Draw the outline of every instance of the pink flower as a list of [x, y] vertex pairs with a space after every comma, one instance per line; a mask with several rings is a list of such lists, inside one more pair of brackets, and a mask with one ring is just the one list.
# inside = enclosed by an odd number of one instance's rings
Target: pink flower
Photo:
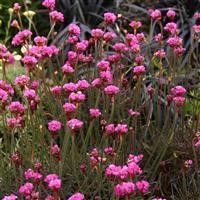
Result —
[[23, 45], [28, 38], [31, 37], [32, 33], [30, 30], [26, 29], [22, 31], [20, 31], [13, 37], [12, 41], [12, 45], [16, 46]]
[[77, 43], [76, 46], [77, 51], [82, 52], [86, 51], [87, 47], [88, 49], [89, 43], [87, 40], [82, 40], [82, 41]]
[[63, 89], [67, 92], [73, 92], [77, 91], [77, 84], [70, 82], [68, 83], [67, 83], [63, 85]]
[[14, 57], [12, 53], [9, 52], [11, 51], [7, 51], [9, 50], [5, 47], [6, 46], [0, 43], [0, 61], [1, 59], [4, 63], [8, 63], [13, 64], [15, 61]]
[[133, 109], [129, 109], [128, 112], [129, 115], [133, 117], [137, 117], [140, 116], [140, 112], [134, 111]]
[[15, 19], [11, 22], [10, 26], [14, 28], [18, 28], [19, 26], [19, 24], [17, 20]]
[[141, 65], [142, 64], [144, 60], [144, 56], [142, 55], [138, 55], [135, 57], [135, 61], [137, 65]]
[[174, 101], [176, 106], [178, 107], [182, 107], [184, 105], [185, 99], [184, 97], [178, 96], [176, 97], [174, 97], [173, 100]]
[[47, 200], [55, 200], [53, 196], [49, 195], [44, 199]]
[[69, 33], [76, 36], [79, 36], [81, 31], [80, 32], [80, 27], [78, 25], [74, 24], [70, 24], [68, 28]]
[[64, 17], [62, 13], [55, 10], [55, 11], [50, 12], [50, 14], [49, 14], [51, 18], [54, 22], [64, 22]]
[[132, 52], [136, 54], [139, 54], [140, 52], [140, 45], [138, 43], [132, 42], [131, 41], [130, 47]]
[[200, 148], [200, 140], [198, 140], [195, 144], [194, 146], [198, 148]]
[[136, 36], [137, 40], [140, 42], [144, 41], [145, 40], [145, 36], [144, 33], [137, 33]]
[[124, 43], [116, 43], [113, 47], [115, 51], [119, 53], [123, 53], [128, 50], [128, 49]]
[[38, 36], [34, 38], [34, 42], [35, 42], [37, 46], [43, 46], [47, 44], [47, 38], [43, 36]]
[[115, 63], [119, 62], [122, 58], [123, 56], [119, 53], [115, 53], [117, 54], [109, 55], [107, 58], [110, 63]]
[[174, 53], [178, 56], [184, 55], [182, 54], [187, 50], [185, 48], [181, 47], [178, 47], [174, 48]]
[[102, 83], [101, 79], [99, 78], [94, 79], [91, 83], [92, 87], [96, 87], [97, 88], [101, 87]]
[[68, 60], [70, 63], [74, 63], [76, 61], [77, 57], [77, 53], [73, 51], [68, 51]]
[[111, 180], [116, 178], [117, 176], [119, 179], [121, 170], [122, 169], [121, 166], [117, 166], [113, 164], [110, 164], [106, 169], [105, 173], [107, 177], [111, 179]]
[[180, 37], [174, 36], [175, 37], [170, 37], [167, 41], [167, 43], [169, 46], [174, 48], [175, 47], [181, 46], [182, 44], [182, 39]]
[[67, 199], [69, 200], [85, 200], [85, 198], [83, 194], [81, 193], [76, 193], [74, 194]]
[[161, 33], [158, 33], [158, 34], [154, 36], [155, 41], [159, 43], [161, 42], [163, 37]]
[[184, 96], [187, 91], [183, 86], [178, 86], [180, 85], [173, 87], [170, 92], [174, 95], [177, 96]]
[[200, 25], [193, 25], [193, 28], [192, 26], [194, 33], [199, 34], [200, 32]]
[[130, 199], [130, 195], [134, 193], [135, 191], [135, 184], [131, 182], [123, 182], [119, 184], [117, 184], [114, 188], [114, 192], [116, 196], [120, 198], [123, 197], [128, 196]]
[[83, 122], [77, 119], [70, 119], [72, 120], [67, 121], [67, 125], [72, 131], [76, 131], [82, 128], [83, 126]]
[[138, 164], [133, 161], [129, 163], [128, 164], [128, 169], [127, 170], [129, 174], [131, 177], [135, 177], [135, 175], [140, 174], [142, 174], [142, 171]]
[[24, 177], [25, 175], [26, 180], [32, 179], [36, 182], [39, 182], [42, 178], [43, 177], [42, 174], [38, 173], [39, 172], [35, 172], [31, 169], [28, 169], [28, 170], [24, 172]]
[[63, 106], [63, 108], [66, 114], [70, 114], [76, 111], [76, 106], [72, 103], [65, 103]]
[[131, 21], [131, 23], [129, 25], [130, 27], [136, 30], [142, 26], [142, 23], [139, 21]]
[[160, 10], [156, 9], [154, 10], [149, 10], [150, 17], [154, 20], [158, 21], [161, 20], [162, 16]]
[[113, 85], [110, 85], [106, 87], [105, 86], [104, 91], [105, 93], [110, 96], [113, 96], [119, 93], [119, 91], [120, 91], [118, 87]]
[[128, 163], [135, 162], [133, 163], [138, 163], [143, 159], [144, 155], [142, 154], [140, 154], [136, 156], [132, 154], [129, 154], [128, 157], [128, 162], [127, 160]]
[[113, 148], [111, 147], [106, 147], [104, 150], [104, 152], [106, 155], [113, 156], [116, 154]]
[[39, 85], [39, 81], [35, 80], [33, 80], [31, 84], [31, 89], [36, 90], [38, 89]]
[[60, 96], [62, 91], [62, 87], [60, 86], [53, 86], [55, 87], [51, 87], [50, 90], [55, 96]]
[[97, 65], [100, 71], [105, 71], [110, 70], [110, 63], [109, 62], [105, 60], [102, 60], [98, 62]]
[[184, 166], [187, 168], [188, 168], [192, 167], [193, 163], [193, 161], [191, 160], [187, 160], [184, 162]]
[[107, 70], [108, 71], [102, 71], [100, 72], [100, 76], [101, 80], [110, 84], [112, 84], [113, 80], [113, 73], [112, 75], [111, 71]]
[[197, 14], [196, 12], [194, 16], [196, 19], [200, 19], [200, 12], [197, 12]]
[[8, 99], [8, 93], [0, 88], [0, 101], [4, 102], [3, 103], [7, 101]]
[[19, 3], [14, 3], [13, 8], [14, 12], [16, 12], [16, 13], [20, 11], [21, 9], [21, 7]]
[[172, 20], [173, 20], [176, 15], [176, 12], [174, 10], [170, 9], [167, 11], [167, 12], [166, 16]]
[[168, 32], [173, 35], [177, 33], [178, 29], [177, 28], [177, 24], [173, 22], [169, 22], [171, 23], [167, 23], [164, 28], [164, 30]]
[[86, 98], [85, 95], [86, 94], [84, 94], [80, 91], [76, 92], [77, 93], [73, 92], [69, 95], [69, 100], [72, 102], [77, 103], [84, 102]]
[[27, 85], [28, 85], [29, 81], [30, 81], [30, 77], [26, 75], [20, 75], [22, 76], [17, 76], [15, 79], [15, 84], [19, 86], [19, 87], [23, 87]]
[[104, 35], [104, 31], [102, 29], [96, 28], [98, 29], [92, 29], [91, 33], [92, 37], [96, 39], [97, 41], [97, 39], [101, 39], [103, 36]]
[[114, 13], [108, 12], [106, 13], [104, 13], [104, 21], [108, 24], [114, 24], [116, 22], [117, 18], [117, 17]]
[[115, 125], [113, 124], [109, 124], [105, 126], [105, 133], [108, 135], [113, 135], [115, 132]]
[[90, 85], [87, 80], [80, 80], [77, 82], [77, 86], [78, 90], [79, 90], [83, 91], [88, 89], [90, 86]]
[[51, 154], [56, 157], [59, 157], [60, 155], [60, 149], [58, 145], [56, 144], [52, 146], [51, 149]]
[[30, 195], [33, 190], [34, 187], [33, 184], [28, 182], [28, 183], [23, 184], [25, 185], [20, 186], [19, 191], [19, 193], [25, 196]]
[[26, 97], [29, 101], [34, 100], [35, 100], [36, 96], [36, 94], [35, 90], [31, 89], [26, 89], [23, 93], [24, 97]]
[[49, 180], [48, 186], [51, 190], [56, 191], [58, 191], [61, 187], [62, 182], [61, 179], [60, 179], [56, 178], [58, 179], [54, 179], [50, 181]]
[[90, 116], [93, 118], [97, 118], [102, 115], [101, 114], [101, 113], [99, 109], [95, 108], [91, 108], [90, 110], [89, 108]]
[[71, 44], [75, 44], [77, 41], [78, 43], [78, 39], [79, 40], [77, 36], [73, 35], [70, 35], [67, 40], [67, 42]]
[[47, 184], [48, 183], [53, 180], [58, 179], [58, 175], [56, 174], [50, 174], [46, 176], [44, 180]]
[[23, 105], [24, 104], [22, 104], [18, 101], [13, 101], [13, 103], [12, 101], [8, 107], [9, 111], [13, 113], [13, 114], [17, 114], [18, 116], [18, 114], [21, 115], [23, 114], [25, 109]]
[[136, 75], [138, 77], [144, 74], [146, 70], [144, 66], [142, 65], [138, 66], [137, 66], [133, 68], [133, 72], [135, 76]]
[[150, 186], [148, 182], [144, 180], [140, 181], [137, 181], [136, 184], [137, 189], [142, 193], [145, 193], [149, 191], [149, 186]]
[[25, 55], [22, 60], [22, 61], [26, 67], [29, 72], [35, 69], [36, 65], [38, 61], [34, 56], [31, 56]]
[[13, 117], [11, 118], [7, 118], [6, 120], [7, 126], [11, 129], [19, 127], [22, 127], [23, 123], [23, 121], [21, 117]]
[[16, 200], [17, 198], [17, 196], [13, 194], [12, 194], [8, 196], [4, 196], [2, 200]]
[[154, 57], [155, 56], [161, 59], [165, 58], [166, 54], [164, 50], [165, 49], [161, 49], [157, 51], [154, 53]]
[[48, 125], [48, 130], [51, 132], [57, 132], [61, 130], [62, 126], [61, 122], [60, 122], [56, 120], [53, 120], [49, 122]]
[[56, 4], [55, 0], [44, 0], [42, 3], [42, 5], [50, 10], [54, 10], [55, 8], [55, 4]]
[[66, 63], [66, 64], [62, 66], [62, 72], [66, 75], [72, 74], [75, 70], [74, 69], [70, 64]]
[[87, 56], [82, 53], [80, 54], [79, 54], [78, 58], [80, 62], [87, 63], [88, 63], [92, 62], [94, 58], [93, 58], [92, 54], [88, 54]]
[[127, 133], [128, 131], [128, 129], [127, 124], [119, 124], [121, 123], [117, 124], [117, 126], [115, 128], [115, 132], [120, 135], [123, 135]]
[[106, 42], [110, 42], [111, 41], [115, 38], [117, 37], [115, 33], [111, 32], [106, 32], [103, 37]]

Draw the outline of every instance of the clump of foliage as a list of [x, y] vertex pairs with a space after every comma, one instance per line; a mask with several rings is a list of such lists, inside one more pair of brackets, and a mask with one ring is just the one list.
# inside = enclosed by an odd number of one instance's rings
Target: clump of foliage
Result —
[[[91, 30], [88, 40], [82, 39], [81, 34], [82, 29], [75, 23], [71, 23], [66, 29], [64, 40], [57, 42], [59, 26], [64, 22], [64, 15], [55, 9], [56, 4], [55, 0], [44, 0], [41, 5], [48, 9], [50, 29], [47, 35], [40, 34], [35, 23], [37, 13], [29, 10], [27, 4], [23, 7], [17, 2], [10, 11], [12, 15], [10, 28], [17, 32], [11, 40], [12, 47], [20, 52], [22, 65], [26, 71], [24, 75], [16, 76], [14, 82], [10, 82], [8, 75], [8, 65], [14, 65], [15, 59], [11, 49], [0, 43], [0, 63], [2, 70], [2, 80], [0, 80], [0, 127], [0, 194], [3, 200], [14, 200], [18, 198], [55, 200], [66, 199], [72, 200], [97, 199], [149, 199], [153, 200], [176, 199], [196, 199], [200, 196], [199, 183], [199, 158], [200, 138], [199, 129], [200, 123], [198, 90], [188, 88], [186, 73], [193, 70], [191, 59], [196, 54], [200, 32], [200, 27], [197, 23], [192, 25], [192, 44], [190, 49], [185, 49], [180, 28], [176, 21], [177, 14], [172, 8], [163, 15], [159, 9], [148, 10], [149, 21], [150, 27], [148, 33], [142, 31], [142, 22], [137, 19], [130, 19], [129, 29], [124, 29], [124, 16], [113, 12], [105, 12], [99, 25]], [[195, 19], [200, 20], [200, 13], [195, 13]], [[187, 57], [187, 66], [185, 66], [185, 57]], [[28, 21], [25, 26], [24, 20]]]

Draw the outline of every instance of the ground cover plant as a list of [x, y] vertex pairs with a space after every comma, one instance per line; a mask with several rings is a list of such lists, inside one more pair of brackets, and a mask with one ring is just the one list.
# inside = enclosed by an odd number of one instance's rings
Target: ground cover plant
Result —
[[[145, 14], [149, 16], [149, 31], [143, 32], [142, 22], [137, 19], [130, 19], [125, 30], [123, 15], [117, 13], [105, 12], [99, 25], [90, 31], [89, 38], [81, 39], [81, 29], [77, 23], [71, 23], [66, 29], [65, 37], [62, 43], [57, 41], [57, 31], [59, 26], [64, 20], [63, 14], [55, 9], [56, 0], [44, 0], [41, 5], [48, 10], [50, 24], [48, 35], [38, 34], [34, 21], [36, 13], [16, 2], [8, 11], [13, 15], [8, 28], [16, 32], [11, 41], [11, 48], [7, 48], [3, 42], [0, 46], [0, 61], [2, 76], [0, 83], [0, 159], [0, 197], [4, 200], [26, 199], [31, 200], [43, 199], [48, 200], [58, 200], [62, 199], [75, 200], [93, 199], [97, 200], [118, 199], [149, 199], [153, 200], [176, 199], [198, 199], [200, 195], [199, 169], [200, 127], [200, 96], [197, 88], [188, 88], [187, 75], [193, 71], [193, 63], [198, 63], [198, 45], [200, 34], [200, 26], [194, 23], [191, 27], [191, 44], [189, 48], [185, 50], [183, 40], [180, 36], [181, 31], [176, 23], [177, 13], [171, 8], [163, 15], [159, 9], [150, 10]], [[8, 75], [9, 69], [14, 64], [16, 60], [20, 61], [25, 71], [15, 77]], [[195, 13], [196, 22], [200, 19], [200, 13]], [[23, 23], [24, 18], [29, 21], [27, 28]]]

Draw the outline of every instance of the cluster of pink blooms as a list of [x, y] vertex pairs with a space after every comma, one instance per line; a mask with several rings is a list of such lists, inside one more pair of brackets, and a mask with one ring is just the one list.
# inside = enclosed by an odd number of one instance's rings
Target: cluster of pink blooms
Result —
[[117, 135], [121, 137], [122, 136], [128, 133], [128, 128], [127, 124], [121, 123], [117, 123], [119, 124], [114, 125], [116, 124], [107, 124], [105, 127], [105, 134], [108, 135]]
[[62, 127], [62, 123], [56, 120], [53, 120], [49, 122], [48, 125], [48, 129], [50, 132], [55, 133], [61, 130]]
[[[196, 39], [199, 39], [200, 30], [200, 26], [197, 22], [196, 24], [194, 24], [192, 28], [193, 28], [194, 35]], [[200, 20], [200, 13], [198, 12], [197, 13], [196, 12], [194, 16], [198, 22], [199, 18]]]
[[131, 195], [136, 193], [138, 191], [143, 194], [147, 193], [149, 190], [149, 186], [150, 186], [148, 182], [144, 180], [133, 182], [132, 182], [134, 178], [138, 175], [142, 174], [142, 171], [139, 165], [139, 162], [142, 160], [143, 156], [144, 155], [133, 156], [135, 155], [130, 154], [128, 158], [127, 165], [119, 166], [112, 164], [107, 167], [105, 173], [108, 178], [113, 181], [116, 181], [121, 182], [114, 186], [114, 192], [117, 197], [126, 197], [129, 199]]
[[85, 198], [83, 194], [78, 192], [79, 193], [76, 193], [69, 197], [68, 200], [85, 200]]
[[184, 163], [184, 166], [187, 168], [191, 168], [193, 164], [193, 162], [190, 158], [190, 160], [186, 160]]
[[49, 14], [51, 18], [54, 22], [64, 22], [64, 15], [62, 13], [55, 10], [55, 11], [50, 12], [50, 14]]
[[[66, 126], [73, 134], [83, 128], [85, 121], [76, 118], [77, 111], [83, 102], [87, 102], [88, 92], [90, 88], [100, 89], [102, 96], [108, 96], [111, 100], [122, 91], [122, 87], [128, 85], [128, 80], [120, 74], [119, 82], [115, 82], [115, 76], [117, 76], [113, 71], [117, 69], [121, 72], [126, 66], [121, 62], [127, 52], [133, 56], [132, 72], [134, 77], [138, 79], [143, 78], [143, 74], [148, 73], [148, 68], [145, 64], [145, 57], [142, 53], [141, 44], [146, 42], [145, 34], [137, 31], [142, 27], [142, 22], [134, 20], [130, 22], [129, 26], [133, 29], [133, 33], [125, 33], [125, 41], [112, 44], [112, 42], [118, 36], [113, 32], [99, 28], [91, 29], [91, 40], [81, 40], [81, 30], [79, 26], [73, 23], [68, 26], [68, 35], [67, 42], [73, 50], [67, 51], [67, 58], [61, 69], [63, 75], [67, 82], [63, 81], [61, 85], [53, 85], [50, 89], [52, 96], [60, 102], [66, 117]], [[41, 61], [45, 61], [59, 54], [59, 49], [53, 45], [48, 46], [48, 39], [43, 36], [38, 36], [33, 39], [34, 43], [29, 48], [32, 33], [29, 29], [21, 30], [14, 37], [12, 41], [12, 45], [25, 47], [25, 51], [23, 56], [22, 61], [30, 77], [26, 75], [21, 75], [15, 78], [15, 85], [22, 95], [25, 103], [10, 100], [14, 93], [14, 89], [4, 81], [0, 81], [0, 102], [3, 109], [7, 109], [12, 117], [6, 118], [7, 126], [12, 129], [19, 127], [22, 128], [25, 122], [24, 116], [27, 108], [33, 113], [38, 107], [40, 100], [38, 89], [40, 85], [38, 81], [33, 79], [35, 70], [40, 69]], [[111, 164], [106, 168], [105, 173], [106, 177], [115, 183], [114, 192], [117, 198], [122, 198], [126, 197], [130, 199], [131, 195], [138, 193], [142, 195], [149, 192], [150, 183], [145, 180], [138, 180], [138, 178], [143, 172], [139, 164], [144, 155], [137, 156], [130, 154], [125, 165], [119, 165]], [[37, 190], [40, 183], [43, 181], [51, 192], [58, 194], [63, 183], [57, 174], [50, 174], [45, 177], [38, 169], [29, 169], [24, 172], [25, 179], [29, 181], [19, 187], [19, 194], [27, 199], [39, 199], [40, 194]], [[164, 27], [164, 29], [169, 35], [167, 42], [177, 56], [184, 54], [183, 42], [179, 35], [179, 31], [177, 25], [174, 20], [177, 13], [170, 8], [166, 15], [170, 21]], [[106, 162], [107, 158], [113, 157], [117, 154], [113, 147], [107, 146], [101, 153], [97, 148], [93, 148], [89, 153], [90, 163], [93, 169], [97, 169], [99, 165]], [[95, 78], [92, 80], [81, 79], [75, 82], [70, 76], [77, 71], [77, 63], [82, 65], [90, 63], [96, 63], [97, 72]], [[122, 122], [116, 124], [108, 122], [103, 123], [102, 119], [102, 129], [106, 136], [118, 136], [120, 139], [128, 133], [129, 129], [128, 125]], [[167, 99], [169, 104], [173, 101], [178, 110], [184, 105], [186, 90], [183, 86], [176, 86], [171, 89]], [[64, 22], [64, 17], [62, 13], [55, 10], [56, 4], [56, 0], [43, 0], [42, 5], [48, 9], [50, 18], [53, 23]], [[89, 53], [91, 48], [96, 45], [99, 41], [108, 44], [112, 47], [113, 52], [107, 56], [103, 51], [98, 53], [104, 55], [95, 61], [93, 55]], [[59, 133], [65, 126], [59, 120], [55, 119], [48, 122], [47, 129], [53, 136]], [[13, 63], [14, 57], [4, 45], [0, 44], [0, 60], [6, 63]], [[62, 160], [60, 147], [54, 141], [49, 148], [52, 157], [60, 161]], [[95, 106], [87, 109], [90, 119], [94, 120], [101, 117], [102, 113], [100, 109]], [[118, 17], [113, 13], [108, 12], [104, 14], [104, 25], [108, 26], [114, 24]], [[162, 19], [162, 14], [159, 9], [149, 11], [150, 17], [156, 23]], [[165, 49], [158, 49], [153, 55], [161, 60], [165, 58], [166, 54]], [[68, 198], [68, 200], [84, 200], [85, 198], [82, 193], [77, 192]], [[141, 113], [129, 108], [128, 113], [130, 117], [139, 117]], [[13, 154], [11, 160], [16, 164], [21, 165], [21, 159], [17, 154]], [[156, 42], [161, 44], [164, 36], [159, 32], [154, 38]], [[148, 87], [147, 92], [152, 99], [155, 89], [152, 87]], [[2, 200], [14, 200], [18, 197], [12, 194], [9, 196], [5, 196]], [[20, 11], [21, 7], [17, 2], [13, 7], [16, 13]], [[183, 164], [188, 168], [192, 166], [192, 160], [188, 160]], [[200, 27], [196, 24], [193, 28], [195, 33], [200, 33]], [[48, 195], [44, 200], [53, 200], [54, 196]], [[200, 139], [194, 145], [200, 149]], [[85, 165], [82, 165], [81, 171], [86, 172]], [[66, 101], [62, 102], [62, 96], [64, 96]], [[200, 18], [200, 14], [196, 14], [196, 18]], [[12, 26], [18, 26], [15, 21]], [[133, 180], [137, 178], [137, 182]]]
[[32, 36], [32, 32], [30, 30], [26, 29], [22, 31], [20, 31], [16, 34], [12, 40], [12, 44], [15, 46], [23, 45], [27, 42], [28, 45], [28, 41], [27, 40]]
[[200, 132], [197, 132], [196, 135], [195, 142], [194, 146], [198, 148], [199, 150], [200, 148]]
[[42, 5], [50, 10], [54, 10], [55, 8], [56, 3], [55, 0], [44, 0], [42, 3]]
[[91, 118], [99, 118], [97, 117], [101, 116], [101, 114], [102, 114], [98, 108], [90, 108], [90, 110], [89, 110]]
[[50, 174], [46, 176], [44, 180], [48, 185], [48, 186], [51, 190], [55, 192], [60, 190], [62, 182], [61, 179], [60, 180], [57, 174]]
[[4, 63], [13, 64], [15, 61], [15, 59], [12, 53], [10, 53], [10, 52], [6, 47], [6, 46], [0, 43], [0, 60]]
[[[43, 182], [43, 175], [38, 171], [41, 167], [38, 165], [39, 166], [36, 172], [31, 169], [28, 169], [24, 174], [26, 180], [34, 181], [33, 182], [27, 182], [19, 187], [19, 194], [27, 199], [27, 200], [38, 199], [40, 195], [40, 193], [41, 192], [37, 191], [37, 187], [42, 180]], [[62, 183], [57, 174], [49, 174], [44, 178], [44, 182], [47, 183], [49, 189], [54, 193], [56, 193], [60, 190], [61, 186]], [[12, 194], [8, 196], [4, 196], [3, 200], [14, 200], [18, 198], [18, 197], [13, 194]], [[45, 200], [54, 199], [54, 197], [50, 195], [48, 195], [45, 199]], [[35, 166], [37, 169], [37, 164]]]
[[104, 163], [104, 162], [106, 159], [107, 158], [103, 157], [102, 156], [98, 150], [97, 148], [93, 148], [89, 153], [90, 164], [92, 168], [92, 169], [96, 169], [96, 170], [98, 169], [98, 165]]
[[81, 129], [82, 128], [84, 123], [80, 120], [73, 118], [75, 119], [72, 119], [68, 121], [67, 122], [67, 126], [73, 131], [71, 132], [75, 132]]
[[150, 9], [149, 12], [150, 16], [152, 19], [153, 20], [160, 21], [162, 19], [162, 15], [160, 10], [156, 9], [154, 10]]
[[43, 6], [49, 9], [50, 12], [49, 15], [51, 18], [55, 23], [58, 22], [63, 22], [64, 20], [64, 15], [62, 13], [55, 10], [56, 2], [56, 0], [44, 0], [42, 3]]
[[183, 86], [176, 86], [172, 88], [170, 92], [172, 93], [169, 95], [168, 96], [168, 101], [170, 104], [170, 101], [173, 101], [175, 104], [177, 108], [178, 109], [182, 107], [184, 105], [185, 99], [184, 95], [185, 95], [187, 91], [186, 90]]
[[[176, 13], [174, 10], [170, 9], [169, 9], [166, 14], [166, 15], [171, 21], [164, 26], [164, 30], [169, 33], [170, 37], [167, 40], [167, 44], [172, 48], [174, 52], [177, 56], [181, 56], [185, 51], [185, 48], [183, 48], [183, 44], [182, 39], [177, 35], [179, 35], [179, 31], [177, 27], [177, 24], [174, 22], [173, 21], [176, 15]], [[149, 13], [151, 18], [156, 21], [160, 21], [162, 19], [162, 15], [160, 11], [161, 10], [155, 9], [157, 10], [150, 10]], [[157, 42], [162, 42], [163, 35], [160, 33], [155, 36], [156, 43]], [[161, 56], [161, 55], [162, 54], [158, 55]]]
[[8, 196], [7, 195], [3, 197], [3, 199], [1, 200], [17, 200], [17, 196], [13, 194], [12, 194]]

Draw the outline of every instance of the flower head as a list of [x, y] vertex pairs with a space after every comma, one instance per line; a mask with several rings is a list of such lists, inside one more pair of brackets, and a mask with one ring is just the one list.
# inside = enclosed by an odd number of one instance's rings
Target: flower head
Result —
[[117, 17], [114, 13], [108, 12], [106, 13], [104, 13], [104, 21], [108, 24], [114, 24], [117, 18]]
[[61, 130], [62, 126], [61, 122], [60, 122], [56, 120], [53, 120], [49, 122], [48, 125], [48, 130], [51, 132], [57, 132]]

